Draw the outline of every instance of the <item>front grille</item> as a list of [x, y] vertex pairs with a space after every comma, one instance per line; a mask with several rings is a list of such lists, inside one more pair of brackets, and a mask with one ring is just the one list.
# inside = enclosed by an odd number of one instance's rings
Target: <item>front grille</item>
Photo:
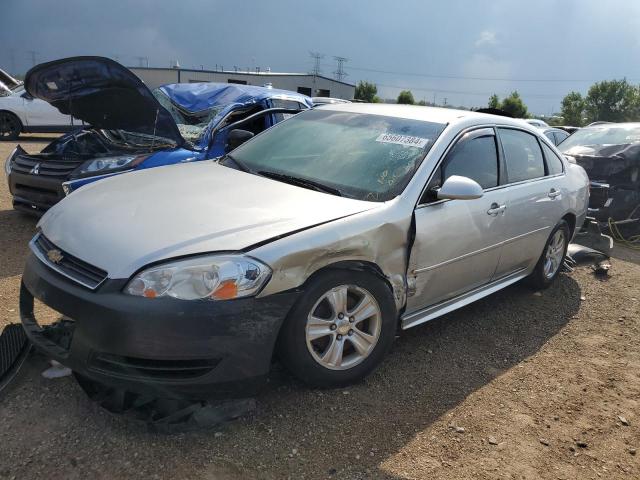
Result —
[[[107, 272], [77, 258], [59, 249], [40, 232], [31, 242], [32, 249], [41, 261], [54, 270], [82, 285], [91, 289], [96, 289], [107, 277]], [[52, 260], [51, 251], [57, 251], [56, 262]]]
[[25, 154], [25, 155], [18, 154], [14, 156], [11, 166], [12, 170], [23, 174], [29, 174], [38, 175], [48, 178], [67, 179], [73, 170], [75, 170], [84, 160], [72, 158], [64, 158], [43, 155], [39, 156]]
[[91, 359], [91, 369], [123, 376], [135, 378], [148, 378], [158, 380], [177, 380], [197, 378], [211, 372], [219, 363], [220, 359], [163, 360], [139, 358], [103, 353], [95, 353]]

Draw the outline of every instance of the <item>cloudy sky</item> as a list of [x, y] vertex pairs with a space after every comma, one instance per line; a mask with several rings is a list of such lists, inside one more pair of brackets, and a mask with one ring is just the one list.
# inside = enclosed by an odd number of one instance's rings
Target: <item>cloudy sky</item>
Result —
[[0, 19], [0, 67], [21, 74], [35, 63], [71, 55], [90, 54], [110, 56], [127, 65], [138, 65], [141, 57], [147, 57], [151, 66], [167, 66], [176, 58], [183, 67], [269, 67], [274, 71], [311, 71], [310, 51], [323, 52], [322, 71], [331, 77], [336, 67], [333, 56], [346, 57], [347, 81], [369, 80], [377, 83], [380, 96], [395, 97], [401, 88], [411, 89], [417, 99], [422, 99], [464, 106], [485, 106], [491, 92], [503, 96], [516, 88], [534, 113], [545, 114], [558, 110], [562, 97], [570, 90], [585, 91], [593, 81], [623, 77], [640, 84], [640, 1], [634, 0], [444, 0], [438, 1], [416, 0], [328, 0], [307, 3], [300, 0], [179, 0], [94, 1], [88, 0], [2, 0]]

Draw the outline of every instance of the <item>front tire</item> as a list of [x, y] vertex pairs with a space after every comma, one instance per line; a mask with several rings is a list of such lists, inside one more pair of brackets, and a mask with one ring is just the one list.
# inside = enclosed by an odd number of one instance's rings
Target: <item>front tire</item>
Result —
[[539, 290], [548, 288], [558, 276], [565, 258], [568, 246], [570, 235], [570, 231], [568, 223], [564, 220], [561, 220], [553, 229], [546, 243], [540, 258], [534, 270], [528, 278], [529, 284], [534, 288]]
[[397, 314], [391, 290], [386, 283], [373, 274], [359, 271], [329, 270], [318, 275], [310, 281], [303, 295], [290, 311], [281, 332], [278, 344], [279, 355], [285, 366], [298, 378], [311, 386], [324, 388], [345, 386], [360, 381], [378, 366], [388, 351], [395, 337], [397, 322]]
[[19, 118], [13, 114], [9, 112], [0, 112], [0, 141], [9, 141], [16, 140], [19, 136], [22, 130], [22, 124]]

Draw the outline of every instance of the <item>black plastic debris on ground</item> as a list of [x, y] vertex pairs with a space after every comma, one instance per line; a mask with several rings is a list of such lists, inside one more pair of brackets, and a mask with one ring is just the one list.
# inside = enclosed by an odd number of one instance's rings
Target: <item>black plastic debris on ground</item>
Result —
[[28, 355], [31, 349], [31, 344], [26, 336], [24, 330], [20, 324], [8, 324], [2, 331], [0, 335], [0, 391], [7, 387], [11, 381], [15, 378]]
[[177, 433], [212, 428], [251, 412], [255, 409], [255, 399], [250, 398], [216, 401], [173, 398], [164, 398], [136, 393], [98, 383], [83, 376], [74, 373], [76, 379], [89, 398], [112, 414], [140, 424], [152, 431], [166, 433]]

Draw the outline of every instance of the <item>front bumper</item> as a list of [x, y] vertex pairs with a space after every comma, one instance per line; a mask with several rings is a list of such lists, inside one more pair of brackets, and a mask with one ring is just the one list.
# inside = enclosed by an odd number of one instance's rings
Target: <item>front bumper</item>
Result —
[[[23, 277], [20, 296], [20, 314], [25, 331], [37, 349], [82, 375], [101, 383], [139, 393], [164, 397], [215, 398], [239, 397], [254, 394], [262, 384], [269, 371], [276, 339], [283, 320], [300, 293], [293, 291], [264, 297], [215, 302], [207, 301], [184, 301], [173, 299], [149, 299], [130, 296], [121, 293], [127, 280], [106, 280], [95, 292], [83, 287], [51, 270], [31, 253], [28, 257]], [[34, 297], [69, 319], [56, 327], [40, 327], [34, 316]]]
[[13, 196], [13, 206], [17, 210], [37, 215], [41, 215], [65, 196], [62, 185], [62, 180], [55, 178], [50, 178], [12, 171], [8, 177], [10, 191]]

